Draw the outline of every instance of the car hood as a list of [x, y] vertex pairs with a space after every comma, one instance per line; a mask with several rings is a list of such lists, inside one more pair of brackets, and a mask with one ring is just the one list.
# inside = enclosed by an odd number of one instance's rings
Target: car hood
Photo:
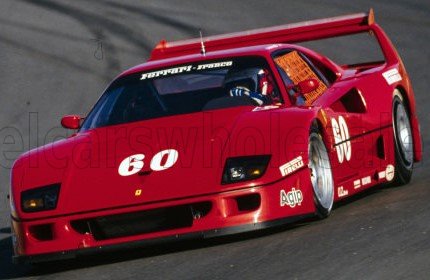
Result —
[[[59, 202], [54, 214], [66, 214], [161, 201], [219, 192], [244, 186], [244, 184], [221, 185], [221, 179], [226, 157], [262, 154], [272, 154], [271, 146], [268, 139], [271, 128], [268, 122], [262, 120], [271, 118], [264, 112], [256, 112], [253, 107], [238, 107], [234, 108], [168, 117], [95, 129], [79, 133], [72, 137], [33, 150], [22, 156], [14, 166], [14, 185], [19, 185], [21, 191], [56, 183], [61, 183]], [[119, 170], [121, 163], [134, 154], [144, 158], [139, 166], [139, 172], [126, 176], [121, 175]], [[177, 152], [177, 157], [171, 167], [163, 170], [157, 170], [156, 165], [167, 165], [168, 155], [154, 160], [159, 153], [168, 150]], [[263, 184], [268, 176], [264, 176], [251, 184]], [[128, 165], [124, 170], [133, 171], [133, 166]], [[15, 188], [14, 197], [19, 197], [19, 191]]]

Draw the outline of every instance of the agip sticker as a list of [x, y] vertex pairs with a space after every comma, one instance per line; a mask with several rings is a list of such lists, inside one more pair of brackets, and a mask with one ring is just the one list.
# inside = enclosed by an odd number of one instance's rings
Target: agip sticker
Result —
[[292, 208], [293, 208], [298, 205], [300, 206], [303, 200], [303, 195], [301, 191], [301, 190], [293, 188], [288, 192], [284, 191], [286, 190], [281, 190], [280, 193], [280, 206], [282, 207], [287, 205]]

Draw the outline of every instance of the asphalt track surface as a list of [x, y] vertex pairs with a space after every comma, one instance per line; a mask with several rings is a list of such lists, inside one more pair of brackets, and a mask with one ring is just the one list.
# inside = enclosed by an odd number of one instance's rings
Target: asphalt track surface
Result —
[[[0, 5], [0, 164], [0, 279], [30, 278], [35, 279], [289, 279], [430, 279], [430, 228], [429, 143], [430, 113], [429, 75], [430, 51], [430, 2], [416, 0], [400, 1], [396, 0], [372, 1], [280, 1], [168, 1], [164, 0], [142, 1], [63, 1], [1, 0]], [[415, 90], [424, 146], [424, 161], [416, 165], [413, 180], [409, 185], [397, 188], [379, 188], [337, 205], [329, 219], [300, 223], [257, 233], [206, 241], [185, 242], [105, 255], [35, 268], [27, 265], [16, 266], [11, 263], [12, 254], [7, 196], [9, 183], [9, 170], [15, 158], [24, 151], [65, 136], [69, 133], [59, 127], [59, 119], [66, 114], [86, 114], [110, 80], [123, 70], [145, 61], [152, 47], [161, 39], [173, 40], [196, 37], [199, 29], [209, 35], [365, 11], [371, 7], [375, 9], [377, 22], [384, 28], [398, 49], [410, 74]], [[359, 49], [346, 54], [348, 43], [325, 48], [339, 55], [353, 60], [364, 52]]]

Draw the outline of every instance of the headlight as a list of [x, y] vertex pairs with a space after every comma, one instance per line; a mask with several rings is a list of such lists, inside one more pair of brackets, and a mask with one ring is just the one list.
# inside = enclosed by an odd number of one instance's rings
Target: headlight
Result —
[[224, 168], [222, 180], [222, 184], [227, 184], [234, 183], [242, 181], [251, 180], [258, 178], [264, 175], [265, 172], [270, 159], [270, 155], [261, 155], [259, 156], [249, 156], [230, 158], [226, 160], [226, 163]]
[[59, 191], [60, 189], [60, 184], [55, 184], [47, 186], [38, 188], [25, 191], [21, 193], [21, 205], [24, 212], [35, 212], [55, 209], [57, 205]]

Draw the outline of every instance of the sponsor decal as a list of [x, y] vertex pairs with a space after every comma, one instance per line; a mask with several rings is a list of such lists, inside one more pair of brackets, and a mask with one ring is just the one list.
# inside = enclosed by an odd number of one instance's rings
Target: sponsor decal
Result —
[[256, 107], [251, 111], [264, 111], [273, 109], [277, 109], [280, 107], [276, 105], [267, 105], [269, 106]]
[[[172, 167], [176, 163], [178, 159], [178, 151], [174, 149], [168, 149], [159, 152], [155, 154], [150, 162], [150, 167], [152, 171], [162, 171]], [[118, 167], [118, 171], [119, 175], [124, 176], [128, 176], [133, 175], [139, 172], [143, 169], [145, 156], [144, 154], [136, 154], [128, 157], [123, 160]]]
[[367, 185], [371, 183], [371, 176], [368, 176], [364, 177], [360, 179], [354, 181], [354, 189], [357, 189], [363, 186]]
[[288, 192], [285, 192], [285, 190], [281, 190], [280, 193], [280, 206], [282, 207], [286, 205], [287, 205], [292, 208], [293, 208], [297, 205], [299, 205], [300, 207], [302, 200], [303, 202], [303, 195], [301, 191], [301, 190], [293, 188]]
[[270, 50], [280, 47], [278, 46], [282, 46], [279, 44], [273, 44], [265, 48], [268, 50]]
[[338, 197], [343, 197], [348, 195], [348, 190], [344, 189], [343, 186], [339, 186], [341, 187], [338, 187]]
[[333, 132], [335, 142], [335, 146], [339, 163], [343, 163], [344, 160], [348, 161], [351, 159], [352, 151], [351, 147], [351, 143], [349, 140], [350, 136], [349, 134], [349, 130], [345, 120], [342, 116], [339, 116], [337, 121], [334, 117], [331, 121]]
[[166, 69], [142, 74], [140, 80], [143, 80], [155, 78], [162, 76], [166, 76], [174, 74], [178, 74], [186, 72], [190, 72], [192, 69], [192, 65], [186, 65], [188, 66], [184, 66]]
[[301, 81], [312, 78], [318, 80], [319, 84], [318, 88], [311, 92], [306, 94], [304, 94], [305, 98], [304, 105], [309, 106], [328, 89], [326, 85], [309, 65], [304, 58], [300, 55], [298, 51], [292, 51], [285, 54], [276, 57], [274, 60], [278, 67], [279, 67], [286, 73], [288, 73], [288, 76], [293, 83], [297, 84]]
[[395, 170], [394, 166], [390, 164], [391, 165], [387, 165], [385, 172], [385, 176], [387, 180], [388, 181], [392, 181], [394, 178], [395, 174]]
[[371, 176], [366, 176], [368, 177], [365, 177], [361, 179], [361, 183], [363, 186], [367, 185], [371, 183]]
[[219, 62], [206, 64], [202, 64], [192, 68], [194, 69], [192, 70], [201, 70], [217, 68], [228, 67], [233, 65], [233, 62], [231, 61], [225, 61], [223, 62]]
[[289, 162], [279, 167], [280, 173], [281, 171], [282, 176], [287, 176], [287, 175], [292, 173], [298, 169], [304, 166], [304, 162], [303, 161], [302, 156], [298, 156]]
[[402, 80], [402, 78], [397, 69], [395, 68], [390, 70], [389, 70], [383, 73], [382, 74], [388, 84], [391, 85], [394, 83]]
[[361, 180], [359, 179], [357, 180], [355, 180], [354, 183], [354, 189], [357, 189], [361, 187]]
[[199, 71], [209, 69], [221, 68], [225, 67], [229, 67], [233, 65], [233, 61], [222, 61], [222, 62], [194, 65], [188, 65], [171, 68], [155, 71], [141, 74], [141, 76], [140, 80], [144, 80], [178, 74], [185, 73], [193, 71]]
[[388, 181], [392, 181], [394, 179], [395, 175], [395, 167], [393, 165], [389, 164], [390, 165], [387, 165], [386, 169], [382, 171], [378, 172], [378, 179], [380, 180], [385, 178]]

